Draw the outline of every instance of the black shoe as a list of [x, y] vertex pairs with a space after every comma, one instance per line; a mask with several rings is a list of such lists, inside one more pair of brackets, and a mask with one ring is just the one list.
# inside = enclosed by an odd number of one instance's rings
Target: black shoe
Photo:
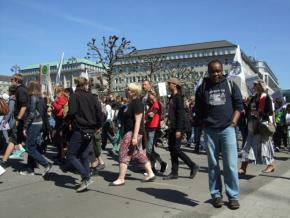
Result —
[[199, 166], [196, 164], [191, 168], [190, 175], [189, 177], [192, 179], [194, 178], [199, 170]]
[[91, 168], [90, 172], [90, 176], [98, 176], [99, 174], [98, 173], [98, 169], [97, 171], [96, 167], [92, 168]]
[[166, 162], [162, 162], [161, 164], [160, 173], [164, 173], [166, 171], [168, 164]]
[[238, 200], [229, 200], [229, 204], [228, 205], [229, 209], [234, 210], [239, 209], [240, 205]]
[[198, 145], [196, 145], [194, 151], [197, 155], [198, 154], [200, 153], [200, 146]]
[[70, 170], [69, 169], [65, 164], [60, 164], [62, 165], [59, 165], [60, 170], [65, 173], [66, 173]]
[[164, 177], [163, 176], [163, 180], [169, 180], [178, 179], [178, 175], [173, 173], [170, 173], [170, 174]]
[[212, 199], [212, 203], [213, 207], [217, 208], [221, 208], [222, 207], [224, 203], [223, 202], [222, 197], [219, 197]]
[[103, 164], [98, 164], [96, 168], [98, 171], [101, 170], [105, 169], [105, 163], [101, 163]]
[[0, 160], [0, 164], [4, 169], [9, 167], [9, 165], [7, 161]]
[[116, 151], [111, 150], [107, 152], [112, 156], [119, 156], [118, 152]]

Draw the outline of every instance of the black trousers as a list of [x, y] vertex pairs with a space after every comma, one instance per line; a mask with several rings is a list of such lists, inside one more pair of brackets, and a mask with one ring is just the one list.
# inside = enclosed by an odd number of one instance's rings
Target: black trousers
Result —
[[191, 169], [196, 165], [181, 149], [181, 141], [182, 137], [179, 138], [181, 139], [176, 139], [175, 133], [177, 132], [175, 130], [171, 130], [169, 131], [168, 142], [171, 159], [172, 166], [171, 173], [177, 175], [178, 175], [179, 162], [178, 159], [179, 158], [184, 161], [185, 164]]

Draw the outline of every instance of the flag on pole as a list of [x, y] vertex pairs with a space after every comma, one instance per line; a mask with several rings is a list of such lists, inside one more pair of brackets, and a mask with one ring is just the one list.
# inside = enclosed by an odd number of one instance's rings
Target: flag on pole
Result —
[[48, 64], [47, 75], [46, 73], [47, 79], [47, 93], [49, 98], [52, 99], [53, 99], [53, 92], [51, 79], [50, 72], [50, 67]]
[[58, 85], [59, 85], [60, 81], [61, 72], [63, 63], [64, 56], [64, 52], [63, 51], [61, 59], [58, 66], [58, 71], [56, 76], [56, 80], [55, 84]]
[[194, 92], [196, 92], [198, 87], [202, 84], [205, 74], [201, 74], [203, 75], [200, 75], [200, 77], [197, 84], [196, 84], [194, 88]]
[[227, 78], [235, 82], [239, 87], [241, 91], [242, 97], [245, 98], [248, 96], [248, 92], [246, 83], [245, 72], [244, 66], [243, 65], [241, 52], [240, 47], [238, 44], [236, 51], [233, 62], [232, 67], [232, 69], [228, 75]]

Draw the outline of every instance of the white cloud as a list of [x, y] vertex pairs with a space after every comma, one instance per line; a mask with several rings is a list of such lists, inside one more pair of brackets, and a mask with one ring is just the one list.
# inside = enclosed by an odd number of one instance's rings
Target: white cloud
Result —
[[106, 31], [115, 32], [120, 32], [114, 28], [107, 26], [99, 24], [83, 18], [67, 15], [64, 15], [63, 18], [68, 21], [85, 26], [99, 29], [102, 29]]

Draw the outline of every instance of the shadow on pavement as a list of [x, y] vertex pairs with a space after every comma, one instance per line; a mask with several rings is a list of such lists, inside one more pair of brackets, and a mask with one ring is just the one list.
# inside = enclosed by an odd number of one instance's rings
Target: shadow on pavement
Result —
[[154, 196], [155, 198], [167, 201], [174, 203], [191, 206], [193, 207], [198, 205], [198, 201], [197, 201], [190, 199], [187, 197], [188, 195], [182, 192], [176, 190], [168, 189], [147, 188], [137, 188], [138, 191], [146, 193], [146, 194]]
[[52, 172], [50, 173], [49, 173], [43, 178], [47, 181], [53, 181], [55, 184], [57, 186], [70, 189], [75, 189], [77, 179], [67, 175], [60, 175]]
[[240, 181], [241, 179], [244, 180], [249, 180], [256, 177], [255, 175], [251, 175], [245, 174], [247, 175], [240, 175], [239, 177]]
[[[98, 175], [104, 178], [104, 180], [108, 182], [112, 182], [117, 179], [119, 174], [118, 172], [114, 172], [103, 170], [102, 170], [98, 172]], [[130, 176], [132, 175], [127, 173], [125, 179], [126, 180], [140, 180], [140, 179], [132, 177]]]
[[284, 161], [286, 161], [290, 159], [289, 157], [277, 157], [276, 155], [275, 160]]
[[279, 176], [271, 175], [260, 174], [260, 176], [274, 178], [278, 178], [283, 179], [290, 180], [290, 178], [288, 177]]

